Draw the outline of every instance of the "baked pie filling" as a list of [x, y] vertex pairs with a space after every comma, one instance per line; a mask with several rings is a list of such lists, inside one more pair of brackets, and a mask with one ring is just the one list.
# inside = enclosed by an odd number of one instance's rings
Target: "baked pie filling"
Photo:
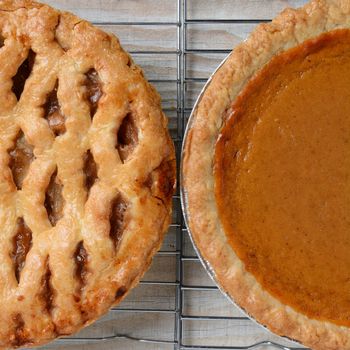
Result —
[[228, 241], [249, 272], [253, 274], [263, 287], [279, 300], [309, 317], [332, 322], [339, 325], [350, 326], [350, 126], [350, 31], [345, 29], [330, 32], [305, 42], [276, 56], [251, 79], [234, 102], [222, 128], [215, 148], [215, 193], [218, 210]]

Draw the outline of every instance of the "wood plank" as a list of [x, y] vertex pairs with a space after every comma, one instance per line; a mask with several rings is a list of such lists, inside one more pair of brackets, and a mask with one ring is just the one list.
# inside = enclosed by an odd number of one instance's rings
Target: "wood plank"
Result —
[[107, 341], [101, 344], [101, 342], [95, 343], [86, 342], [82, 344], [70, 344], [57, 342], [42, 348], [48, 350], [174, 350], [174, 346], [172, 345], [155, 344], [119, 339], [111, 341]]
[[157, 90], [160, 94], [162, 98], [162, 107], [166, 109], [176, 109], [177, 105], [177, 83], [175, 82], [154, 82], [153, 85]]
[[133, 51], [176, 51], [177, 47], [177, 25], [131, 25], [98, 25], [98, 27], [105, 31], [116, 35], [119, 39], [124, 49], [130, 52]]
[[186, 85], [185, 104], [186, 108], [191, 109], [193, 108], [195, 103], [205, 84], [205, 82], [187, 82]]
[[264, 20], [273, 18], [286, 7], [300, 7], [308, 1], [306, 0], [218, 0], [214, 1], [210, 0], [187, 0], [187, 19], [212, 19], [223, 20], [221, 19], [229, 20], [264, 19]]
[[176, 80], [177, 74], [177, 57], [176, 53], [171, 54], [157, 53], [159, 54], [140, 53], [132, 54], [135, 63], [141, 66], [144, 72], [147, 79], [154, 80]]
[[156, 282], [160, 281], [167, 282], [175, 282], [176, 278], [176, 256], [166, 256], [158, 255], [154, 257], [152, 264], [150, 268], [146, 273], [143, 280]]
[[44, 347], [46, 349], [67, 349], [71, 350], [75, 349], [88, 350], [100, 349], [107, 350], [117, 349], [140, 350], [167, 350], [173, 349], [173, 345], [155, 344], [147, 344], [134, 341], [120, 339], [116, 339], [106, 342], [93, 342], [88, 340], [95, 337], [99, 338], [120, 335], [126, 335], [138, 338], [147, 339], [155, 339], [167, 341], [172, 341], [174, 334], [174, 315], [166, 313], [147, 313], [135, 312], [111, 311], [106, 315], [89, 327], [84, 329], [72, 337], [74, 338], [85, 338], [86, 340], [76, 343], [59, 340]]
[[[175, 110], [165, 110], [164, 112], [168, 119], [168, 128], [170, 132], [172, 138], [175, 139], [179, 138], [181, 136], [179, 132], [178, 131], [178, 118], [177, 111]], [[163, 99], [162, 95], [161, 96]]]
[[165, 236], [161, 249], [161, 251], [175, 251], [176, 249], [176, 243], [177, 237], [179, 234], [180, 228], [176, 226], [171, 226], [168, 230], [167, 234]]
[[215, 286], [215, 284], [206, 271], [199, 260], [197, 261], [185, 261], [183, 264], [183, 281], [184, 285], [189, 286], [200, 286], [204, 287], [209, 286]]
[[161, 1], [155, 0], [91, 0], [87, 1], [83, 0], [46, 0], [45, 2], [56, 8], [72, 12], [83, 18], [96, 23], [107, 22], [141, 22], [171, 22], [177, 20], [177, 1], [169, 0], [163, 0]]
[[117, 308], [125, 308], [150, 309], [154, 309], [171, 310], [175, 308], [175, 286], [159, 285], [148, 285], [142, 284], [133, 290], [127, 297]]
[[186, 25], [186, 38], [187, 36], [186, 44], [187, 42], [186, 49], [191, 50], [195, 49], [204, 50], [213, 49], [218, 50], [231, 49], [245, 39], [256, 26], [256, 23], [204, 23], [196, 23]]
[[229, 53], [190, 53], [186, 55], [186, 67], [185, 78], [188, 79], [194, 78], [201, 79], [208, 79], [223, 60]]
[[139, 343], [139, 342], [117, 339], [112, 341], [95, 343], [87, 341], [90, 337], [106, 337], [117, 334], [122, 335], [127, 335], [140, 338], [148, 339], [173, 340], [174, 332], [174, 316], [171, 314], [134, 313], [116, 312], [110, 312], [110, 313], [92, 325], [88, 328], [84, 329], [75, 336], [79, 338], [83, 337], [88, 339], [78, 344], [71, 344], [58, 341], [45, 347], [45, 349], [94, 350], [113, 350], [117, 349], [140, 350], [168, 350], [173, 349], [173, 345], [163, 345]]
[[183, 294], [183, 301], [184, 307], [183, 311], [184, 315], [199, 316], [232, 317], [246, 317], [246, 315], [239, 309], [234, 306], [223, 294], [220, 290], [208, 290], [210, 291], [202, 290], [186, 290]]
[[[273, 334], [262, 327], [255, 324], [250, 320], [186, 320], [184, 323], [184, 345], [209, 346], [226, 346], [245, 347], [264, 341], [271, 341], [286, 346], [294, 347], [297, 345], [290, 341], [284, 339]], [[273, 349], [270, 347], [265, 347], [261, 346], [256, 349]]]
[[[165, 313], [147, 313], [133, 312], [135, 313], [117, 311], [109, 313], [97, 322], [90, 326], [89, 329], [84, 329], [75, 336], [78, 337], [93, 337], [110, 336], [116, 334], [126, 335], [143, 338], [153, 339], [156, 337], [160, 340], [173, 340], [173, 335], [174, 315]], [[163, 330], [163, 335], [158, 333], [159, 328]]]

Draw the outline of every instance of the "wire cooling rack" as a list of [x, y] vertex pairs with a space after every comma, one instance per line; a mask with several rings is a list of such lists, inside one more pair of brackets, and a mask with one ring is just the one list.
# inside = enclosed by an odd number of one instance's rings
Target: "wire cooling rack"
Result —
[[[207, 275], [194, 251], [184, 224], [178, 191], [174, 197], [174, 209], [173, 222], [161, 250], [155, 258], [151, 269], [140, 284], [121, 305], [113, 309], [103, 318], [76, 336], [60, 339], [45, 348], [50, 349], [108, 350], [113, 349], [144, 350], [148, 349], [159, 350], [229, 349], [233, 350], [244, 349], [302, 349], [293, 343], [273, 335], [250, 320], [230, 303], [225, 298]], [[162, 95], [164, 110], [169, 117], [169, 125], [179, 160], [185, 127], [195, 100], [210, 74], [236, 43], [246, 36], [257, 23], [267, 21], [286, 5], [297, 6], [304, 4], [304, 0], [161, 0], [92, 0], [88, 1], [46, 0], [49, 4], [76, 12], [106, 30], [114, 32], [119, 36], [123, 45], [143, 68], [150, 81], [155, 85]], [[143, 33], [151, 27], [155, 41], [160, 40], [164, 45], [151, 45], [151, 49], [138, 46], [138, 35], [143, 41], [148, 40]], [[125, 8], [135, 8], [142, 5], [147, 13], [157, 13], [152, 17], [123, 17]], [[100, 7], [108, 9], [101, 12]], [[155, 6], [151, 10], [146, 6]]]

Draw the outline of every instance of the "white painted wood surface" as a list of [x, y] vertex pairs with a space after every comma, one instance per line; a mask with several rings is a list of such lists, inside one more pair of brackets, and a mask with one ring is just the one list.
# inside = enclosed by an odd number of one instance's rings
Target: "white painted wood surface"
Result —
[[[177, 0], [45, 0], [48, 4], [74, 13], [97, 24], [107, 31], [114, 33], [119, 37], [124, 48], [131, 52], [134, 59], [144, 70], [147, 77], [152, 80], [157, 80], [154, 84], [162, 96], [163, 105], [169, 118], [169, 127], [174, 138], [178, 137], [176, 113], [177, 103]], [[185, 25], [186, 35], [185, 109], [188, 114], [206, 79], [226, 55], [222, 50], [228, 50], [245, 38], [256, 24], [252, 23], [216, 23], [208, 22], [192, 22]], [[273, 335], [249, 320], [183, 320], [183, 345], [221, 346], [247, 346], [267, 339], [292, 347], [291, 343]], [[149, 339], [174, 340], [174, 313], [145, 313], [121, 311], [111, 311], [108, 315], [80, 333], [78, 337], [108, 336], [115, 334], [126, 334], [130, 336]], [[270, 19], [287, 6], [301, 6], [306, 0], [186, 0], [186, 20], [206, 19], [265, 20]], [[183, 314], [189, 316], [220, 316], [245, 316], [225, 298], [218, 289], [204, 291], [193, 290], [184, 291]], [[156, 286], [147, 284], [138, 286], [119, 307], [126, 308], [171, 310], [175, 308], [175, 286]], [[117, 349], [140, 350], [162, 350], [173, 349], [174, 345], [157, 345], [118, 339], [101, 343], [79, 343], [69, 344], [58, 342], [49, 345], [44, 349], [108, 350]], [[143, 280], [176, 282], [176, 256], [157, 256], [150, 270]], [[199, 261], [186, 261], [183, 265], [183, 284], [190, 286], [215, 286]], [[170, 251], [176, 250], [176, 237], [179, 233], [179, 227], [172, 227], [163, 245], [163, 250]], [[186, 232], [182, 251], [185, 256], [196, 256]], [[174, 223], [180, 222], [179, 199], [175, 199]], [[206, 51], [213, 49], [222, 51], [213, 53]], [[134, 24], [133, 22], [146, 22], [150, 24]], [[197, 78], [201, 80], [193, 82], [190, 78]], [[115, 25], [116, 22], [126, 22], [122, 25]], [[154, 25], [153, 22], [162, 22], [162, 25]], [[271, 349], [265, 346], [257, 349]], [[148, 52], [160, 52], [156, 55]]]

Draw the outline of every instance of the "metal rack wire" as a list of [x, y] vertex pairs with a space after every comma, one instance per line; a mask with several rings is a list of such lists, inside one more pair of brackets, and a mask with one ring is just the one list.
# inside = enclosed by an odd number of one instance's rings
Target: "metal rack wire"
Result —
[[[301, 348], [297, 346], [286, 346], [275, 337], [276, 341], [268, 337], [264, 339], [259, 339], [249, 344], [242, 345], [242, 342], [229, 344], [225, 343], [212, 345], [187, 343], [185, 338], [186, 324], [190, 322], [208, 322], [213, 325], [218, 322], [237, 322], [238, 327], [242, 326], [240, 322], [251, 323], [249, 319], [243, 315], [226, 316], [200, 315], [193, 315], [186, 313], [184, 307], [188, 293], [195, 292], [217, 292], [217, 287], [213, 285], [194, 285], [187, 283], [185, 276], [185, 264], [190, 263], [199, 263], [199, 259], [192, 250], [189, 254], [186, 247], [187, 233], [181, 213], [179, 190], [174, 197], [174, 219], [171, 228], [176, 234], [174, 250], [163, 250], [158, 253], [158, 257], [173, 257], [176, 262], [176, 281], [164, 281], [142, 280], [141, 285], [147, 286], [168, 287], [175, 288], [173, 308], [152, 308], [119, 307], [111, 310], [110, 317], [113, 318], [115, 314], [133, 313], [138, 314], [168, 314], [173, 316], [173, 337], [169, 339], [143, 339], [143, 337], [136, 337], [127, 332], [123, 333], [117, 332], [112, 335], [87, 337], [81, 335], [57, 340], [56, 344], [65, 348], [71, 346], [86, 349], [88, 345], [117, 340], [128, 340], [156, 346], [163, 345], [175, 350], [216, 349], [245, 350], [256, 349], [271, 349], [296, 350]], [[266, 19], [240, 20], [194, 19], [188, 18], [188, 0], [177, 0], [177, 19], [173, 22], [125, 22], [97, 23], [103, 25], [123, 26], [127, 25], [146, 26], [170, 26], [176, 28], [176, 50], [162, 51], [130, 51], [131, 55], [146, 54], [155, 56], [160, 54], [176, 56], [176, 79], [151, 79], [152, 84], [169, 83], [176, 84], [176, 107], [165, 108], [165, 113], [176, 113], [176, 129], [173, 133], [173, 138], [176, 148], [178, 160], [180, 159], [182, 141], [186, 125], [191, 109], [186, 103], [187, 97], [188, 85], [193, 83], [205, 85], [206, 77], [192, 77], [188, 75], [188, 56], [201, 53], [210, 54], [228, 54], [230, 50], [217, 48], [209, 49], [196, 49], [188, 47], [188, 27], [197, 25], [210, 24], [242, 24], [247, 23], [251, 24], [264, 21]], [[119, 349], [118, 341], [112, 348]]]

